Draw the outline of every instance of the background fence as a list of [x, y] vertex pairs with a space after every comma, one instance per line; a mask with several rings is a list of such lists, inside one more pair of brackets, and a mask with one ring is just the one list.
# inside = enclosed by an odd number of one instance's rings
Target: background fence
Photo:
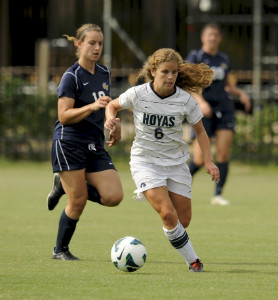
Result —
[[[54, 124], [57, 118], [57, 96], [56, 92], [60, 77], [65, 70], [64, 68], [54, 68], [50, 69], [47, 94], [43, 97], [37, 86], [37, 69], [33, 67], [1, 67], [0, 72], [0, 154], [1, 158], [44, 160], [50, 159], [51, 142]], [[263, 163], [273, 163], [278, 164], [278, 106], [277, 99], [269, 97], [267, 89], [263, 93], [260, 110], [256, 111], [251, 114], [246, 114], [242, 111], [237, 99], [234, 99], [236, 109], [237, 127], [232, 149], [232, 158], [246, 162]], [[134, 134], [132, 114], [128, 111], [122, 111], [121, 115], [123, 134], [123, 140], [115, 147], [108, 150], [114, 158], [128, 159], [130, 148]], [[112, 80], [112, 96], [116, 97], [133, 83], [133, 77], [137, 70], [114, 70]], [[248, 74], [243, 75], [238, 74], [238, 78], [246, 78], [241, 80], [242, 87], [252, 96], [252, 91], [246, 79]], [[190, 130], [187, 124], [184, 124], [185, 133], [183, 138], [191, 145]]]

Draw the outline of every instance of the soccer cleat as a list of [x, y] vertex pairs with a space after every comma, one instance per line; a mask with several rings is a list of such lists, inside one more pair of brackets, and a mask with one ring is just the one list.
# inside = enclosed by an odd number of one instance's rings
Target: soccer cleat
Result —
[[65, 194], [63, 187], [61, 183], [59, 173], [55, 173], [54, 176], [53, 182], [53, 186], [52, 190], [49, 194], [47, 198], [47, 202], [48, 208], [49, 210], [53, 210], [55, 208], [59, 201], [61, 197], [61, 196]]
[[211, 200], [211, 204], [213, 205], [217, 205], [224, 206], [230, 205], [230, 201], [229, 201], [225, 199], [220, 195], [216, 195], [218, 196], [214, 196]]
[[55, 253], [55, 249], [53, 250], [52, 259], [67, 260], [80, 260], [80, 259], [71, 254], [72, 253], [68, 250], [65, 252], [63, 252]]
[[196, 259], [194, 262], [189, 265], [189, 272], [203, 272], [203, 265], [200, 259]]

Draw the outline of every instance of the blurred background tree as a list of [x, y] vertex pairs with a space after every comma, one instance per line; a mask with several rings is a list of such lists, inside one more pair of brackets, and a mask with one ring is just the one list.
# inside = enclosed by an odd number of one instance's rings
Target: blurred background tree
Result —
[[[102, 27], [106, 36], [104, 54], [111, 53], [110, 58], [104, 55], [101, 62], [109, 65], [112, 70], [112, 96], [115, 97], [135, 82], [136, 75], [145, 58], [160, 47], [171, 47], [179, 51], [184, 58], [191, 49], [200, 47], [200, 32], [203, 25], [208, 22], [218, 22], [224, 31], [224, 40], [220, 48], [230, 56], [233, 71], [238, 84], [248, 92], [255, 101], [254, 113], [250, 115], [243, 114], [236, 98], [234, 102], [237, 109], [237, 133], [234, 142], [232, 156], [238, 159], [258, 162], [273, 161], [278, 164], [278, 108], [278, 39], [278, 1], [272, 0], [112, 0], [0, 0], [0, 34], [1, 38], [0, 69], [0, 156], [14, 158], [49, 159], [49, 147], [52, 134], [52, 127], [57, 117], [56, 106], [56, 88], [64, 71], [76, 60], [73, 47], [66, 39], [62, 38], [63, 34], [75, 35], [75, 30], [84, 23], [96, 23]], [[121, 118], [126, 123], [123, 143], [111, 151], [118, 154], [128, 153], [133, 131], [131, 118], [127, 111]], [[111, 11], [107, 13], [107, 5], [111, 7]], [[189, 144], [191, 138], [185, 136]]]

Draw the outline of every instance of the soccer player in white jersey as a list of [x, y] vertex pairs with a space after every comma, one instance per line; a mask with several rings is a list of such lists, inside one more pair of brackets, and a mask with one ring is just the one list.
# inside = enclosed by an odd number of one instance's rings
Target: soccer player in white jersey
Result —
[[212, 158], [209, 140], [202, 124], [202, 113], [197, 103], [190, 93], [196, 92], [202, 88], [207, 86], [212, 82], [213, 71], [204, 64], [195, 65], [188, 63], [184, 63], [180, 55], [173, 49], [164, 48], [156, 51], [148, 59], [138, 77], [143, 77], [149, 82], [131, 88], [107, 105], [105, 126], [108, 130], [112, 130], [120, 120], [116, 115], [118, 111], [125, 109], [132, 109], [134, 118], [136, 134], [131, 151], [131, 159], [130, 163], [132, 176], [137, 187], [136, 191], [138, 200], [146, 198], [154, 209], [158, 212], [162, 220], [164, 233], [172, 245], [181, 255], [189, 266], [189, 272], [203, 272], [203, 264], [195, 252], [185, 229], [189, 225], [191, 218], [191, 186], [192, 178], [186, 162], [190, 156], [187, 145], [182, 138], [182, 124], [185, 118], [192, 125], [203, 153], [206, 171], [211, 175], [212, 180], [219, 181], [219, 171]]

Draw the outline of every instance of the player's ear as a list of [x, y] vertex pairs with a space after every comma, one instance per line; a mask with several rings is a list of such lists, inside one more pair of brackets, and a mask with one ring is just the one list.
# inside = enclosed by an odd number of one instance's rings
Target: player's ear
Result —
[[80, 49], [82, 45], [82, 41], [80, 40], [78, 40], [76, 44], [79, 49]]
[[156, 69], [151, 69], [151, 74], [154, 78], [156, 74]]

